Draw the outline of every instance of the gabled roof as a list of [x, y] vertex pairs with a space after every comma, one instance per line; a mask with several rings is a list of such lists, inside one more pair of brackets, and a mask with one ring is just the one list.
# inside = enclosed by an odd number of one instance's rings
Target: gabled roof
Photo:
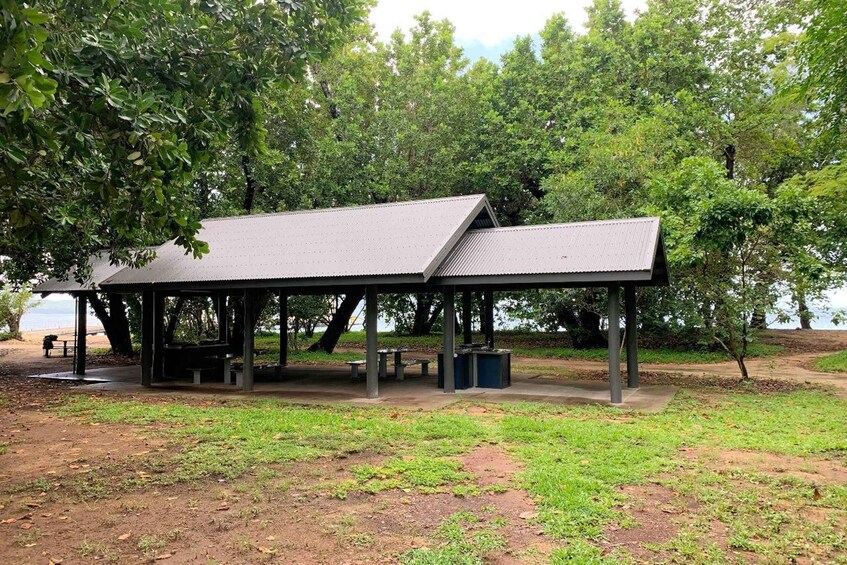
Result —
[[113, 291], [152, 286], [163, 288], [219, 287], [238, 286], [231, 283], [253, 282], [270, 286], [326, 286], [365, 282], [422, 284], [426, 282], [467, 229], [497, 226], [496, 219], [484, 194], [342, 208], [333, 208], [262, 215], [252, 215], [204, 220], [197, 238], [209, 244], [210, 251], [200, 259], [193, 259], [179, 246], [169, 242], [158, 248], [156, 260], [139, 269], [122, 269], [101, 283]]
[[473, 230], [466, 233], [434, 275], [432, 282], [438, 284], [483, 284], [507, 286], [538, 285], [601, 285], [632, 281], [643, 285], [668, 284], [668, 280], [659, 217], [629, 219]]
[[66, 280], [62, 280], [58, 278], [51, 278], [36, 286], [34, 291], [41, 293], [49, 293], [53, 292], [66, 293], [96, 291], [100, 290], [100, 285], [103, 281], [125, 268], [125, 265], [115, 265], [111, 264], [107, 253], [92, 255], [89, 260], [91, 268], [91, 272], [87, 280], [82, 283], [78, 282], [72, 278]]

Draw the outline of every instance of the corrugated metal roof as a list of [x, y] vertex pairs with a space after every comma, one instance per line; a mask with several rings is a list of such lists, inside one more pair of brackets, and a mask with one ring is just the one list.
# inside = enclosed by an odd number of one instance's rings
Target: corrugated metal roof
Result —
[[427, 279], [466, 230], [485, 212], [496, 222], [484, 194], [343, 208], [335, 208], [261, 215], [252, 215], [205, 220], [197, 238], [209, 244], [210, 252], [197, 261], [186, 255], [182, 247], [169, 243], [158, 248], [156, 259], [141, 269], [124, 269], [105, 280], [102, 284], [128, 287], [133, 285], [210, 283], [235, 281], [334, 280], [370, 276], [412, 275], [421, 282]]
[[434, 273], [434, 278], [548, 274], [563, 275], [583, 273], [613, 273], [642, 271], [649, 274], [653, 267], [660, 235], [660, 219], [651, 217], [633, 219], [486, 229], [469, 231], [465, 234], [445, 261]]
[[111, 264], [107, 253], [102, 254], [92, 255], [89, 261], [91, 268], [91, 272], [89, 278], [82, 284], [71, 278], [67, 280], [61, 280], [57, 278], [51, 278], [38, 285], [34, 288], [34, 292], [42, 293], [53, 292], [78, 292], [99, 290], [99, 285], [108, 278], [125, 268], [123, 265], [115, 265]]

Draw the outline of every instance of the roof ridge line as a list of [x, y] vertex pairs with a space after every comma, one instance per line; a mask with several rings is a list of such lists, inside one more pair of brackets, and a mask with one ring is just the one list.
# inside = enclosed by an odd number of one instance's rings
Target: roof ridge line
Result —
[[343, 210], [386, 207], [415, 205], [440, 201], [469, 199], [475, 197], [486, 196], [483, 194], [471, 194], [465, 195], [398, 201], [391, 202], [332, 207], [275, 212], [206, 218], [201, 220], [201, 224], [207, 222], [215, 222], [225, 220], [234, 220], [248, 218], [256, 218], [282, 216], [302, 214], [313, 214], [326, 213]]
[[503, 226], [492, 228], [481, 228], [469, 230], [469, 232], [504, 231], [530, 230], [535, 229], [553, 229], [568, 226], [570, 226], [628, 223], [646, 221], [661, 220], [656, 216], [647, 216], [645, 217], [639, 217], [608, 220], [594, 220], [549, 224], [537, 224], [513, 226]]

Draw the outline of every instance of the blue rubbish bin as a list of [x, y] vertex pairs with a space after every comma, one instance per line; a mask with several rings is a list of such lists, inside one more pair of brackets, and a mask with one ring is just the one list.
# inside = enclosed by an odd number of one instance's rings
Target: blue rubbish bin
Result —
[[509, 387], [511, 384], [510, 359], [510, 350], [495, 350], [483, 351], [481, 350], [473, 352], [476, 356], [477, 388], [493, 388], [500, 389]]
[[[455, 390], [462, 390], [472, 387], [471, 362], [471, 352], [460, 352], [454, 358], [454, 370]], [[443, 353], [438, 353], [438, 388], [444, 388], [444, 360]]]

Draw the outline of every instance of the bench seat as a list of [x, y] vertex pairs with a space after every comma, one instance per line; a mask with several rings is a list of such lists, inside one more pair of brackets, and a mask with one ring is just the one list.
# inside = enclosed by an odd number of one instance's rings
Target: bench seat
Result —
[[395, 367], [396, 375], [397, 380], [404, 380], [405, 376], [405, 368], [409, 366], [421, 365], [421, 376], [428, 376], [428, 366], [431, 360], [425, 359], [411, 359], [399, 362]]
[[346, 362], [351, 368], [351, 378], [354, 380], [359, 378], [359, 368], [362, 366], [367, 364], [366, 360], [351, 360]]

